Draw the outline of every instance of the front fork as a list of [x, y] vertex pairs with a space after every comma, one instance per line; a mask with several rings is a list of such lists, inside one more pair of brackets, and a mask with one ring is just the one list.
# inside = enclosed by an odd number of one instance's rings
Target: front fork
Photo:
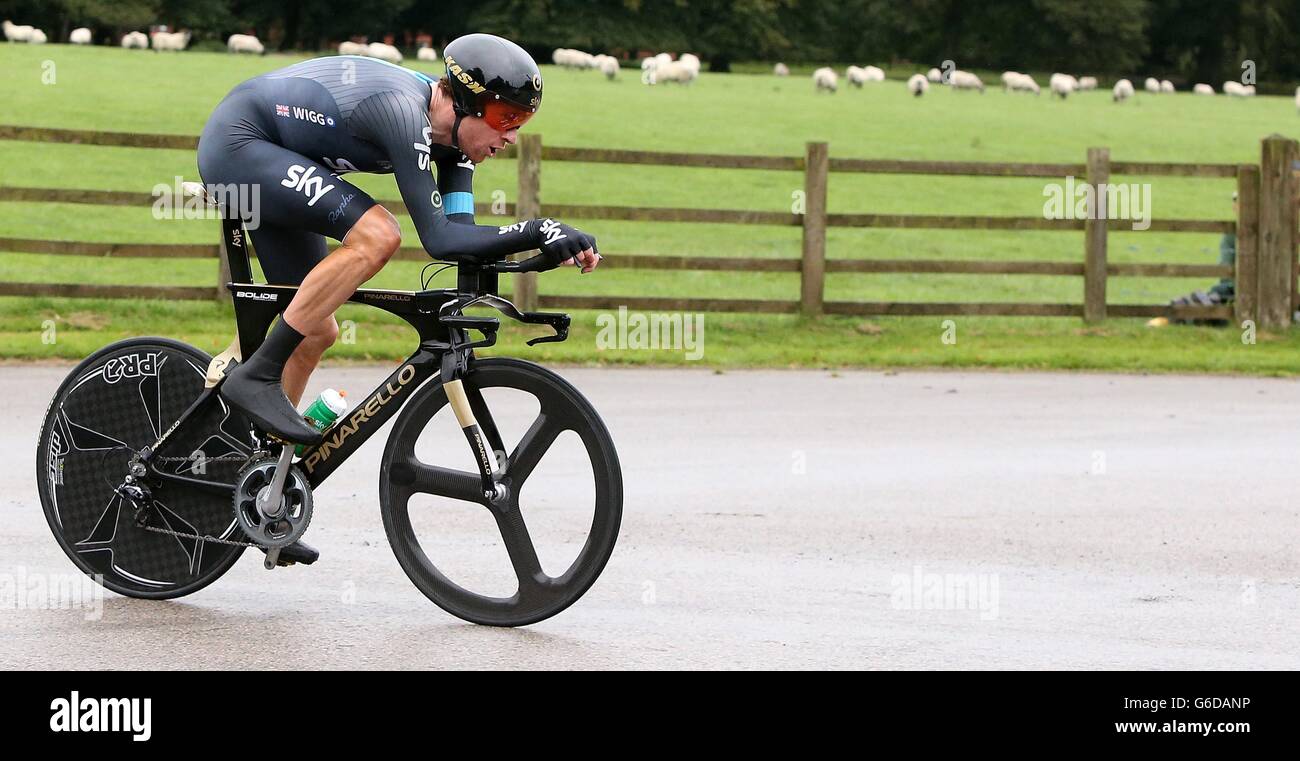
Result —
[[470, 349], [456, 349], [443, 354], [440, 378], [445, 392], [458, 422], [474, 454], [480, 472], [482, 493], [485, 499], [497, 502], [506, 496], [506, 487], [498, 481], [503, 468], [497, 457], [497, 452], [502, 446], [500, 436], [478, 390], [464, 387], [463, 378], [468, 374], [472, 353]]

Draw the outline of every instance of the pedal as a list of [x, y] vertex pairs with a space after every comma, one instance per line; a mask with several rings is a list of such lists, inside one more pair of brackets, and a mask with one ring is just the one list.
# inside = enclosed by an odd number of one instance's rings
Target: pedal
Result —
[[266, 555], [264, 561], [264, 568], [267, 570], [271, 570], [278, 566], [278, 557], [280, 553], [280, 548], [271, 548], [266, 551]]

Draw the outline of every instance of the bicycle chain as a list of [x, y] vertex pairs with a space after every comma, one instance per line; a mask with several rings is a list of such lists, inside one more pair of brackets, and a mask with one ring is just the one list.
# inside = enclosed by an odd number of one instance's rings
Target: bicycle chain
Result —
[[259, 547], [261, 546], [251, 542], [243, 542], [234, 540], [222, 539], [206, 535], [203, 536], [145, 525], [140, 527], [147, 531], [169, 535], [181, 538], [193, 539], [198, 541], [202, 541], [235, 546], [250, 547]]
[[[147, 531], [182, 538], [233, 546], [252, 547], [260, 547], [257, 543], [217, 538], [209, 535], [201, 535], [183, 532], [146, 525], [139, 526]], [[251, 456], [243, 455], [228, 455], [204, 458], [202, 462], [247, 462]], [[158, 456], [153, 459], [158, 462], [192, 462], [196, 461], [194, 457], [164, 456]]]

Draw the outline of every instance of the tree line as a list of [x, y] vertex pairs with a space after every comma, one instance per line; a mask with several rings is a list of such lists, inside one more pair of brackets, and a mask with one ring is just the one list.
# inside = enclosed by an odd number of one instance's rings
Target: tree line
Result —
[[912, 63], [929, 68], [950, 59], [963, 68], [1155, 77], [1217, 83], [1242, 76], [1243, 62], [1251, 61], [1261, 86], [1281, 88], [1300, 78], [1300, 1], [1291, 0], [981, 0], [710, 0], [415, 0], [0, 0], [0, 14], [18, 23], [41, 25], [53, 40], [63, 40], [72, 28], [88, 25], [104, 38], [157, 23], [193, 30], [196, 40], [221, 40], [235, 32], [256, 34], [274, 50], [325, 50], [353, 36], [410, 45], [417, 35], [430, 35], [436, 46], [472, 30], [506, 35], [544, 59], [555, 46], [634, 56], [643, 51], [696, 52], [714, 71], [726, 71], [736, 61]]

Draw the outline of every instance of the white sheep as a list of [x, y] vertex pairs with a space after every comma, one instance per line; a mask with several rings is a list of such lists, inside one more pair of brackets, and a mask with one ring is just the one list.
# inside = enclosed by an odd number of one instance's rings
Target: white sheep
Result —
[[642, 82], [649, 85], [655, 85], [662, 82], [675, 82], [687, 84], [697, 78], [697, 73], [689, 66], [679, 61], [671, 61], [665, 64], [661, 62], [652, 69], [643, 73]]
[[1245, 89], [1241, 83], [1231, 80], [1224, 83], [1221, 91], [1226, 95], [1237, 97], [1246, 97]]
[[789, 76], [790, 70], [788, 66], [781, 62], [775, 64], [773, 71], [773, 75], [780, 77], [784, 77]]
[[1122, 102], [1134, 96], [1135, 90], [1130, 80], [1126, 79], [1121, 79], [1115, 85], [1112, 90], [1114, 102]]
[[837, 91], [838, 78], [834, 70], [828, 67], [822, 67], [813, 72], [812, 77], [816, 93], [825, 90], [833, 93]]
[[886, 76], [884, 71], [878, 67], [868, 65], [863, 70], [866, 76], [866, 81], [871, 82], [882, 82], [886, 80]]
[[69, 35], [69, 41], [71, 44], [84, 45], [92, 44], [92, 33], [90, 29], [82, 27], [72, 30]]
[[1256, 95], [1256, 86], [1252, 84], [1250, 85], [1246, 85], [1243, 89], [1243, 95], [1247, 97], [1252, 97]]
[[1064, 99], [1071, 93], [1080, 89], [1080, 82], [1074, 77], [1070, 75], [1059, 73], [1053, 73], [1049, 81], [1049, 89], [1051, 93]]
[[1077, 90], [1082, 91], [1089, 91], [1096, 90], [1098, 86], [1098, 81], [1096, 77], [1086, 76], [1087, 77], [1082, 77], [1077, 80]]
[[10, 42], [29, 42], [34, 30], [33, 26], [27, 25], [16, 25], [7, 20], [3, 20], [3, 30], [6, 40]]
[[647, 57], [642, 59], [640, 66], [643, 72], [647, 72], [653, 70], [657, 65], [657, 60], [653, 57]]
[[925, 75], [918, 73], [910, 77], [907, 82], [908, 91], [915, 97], [920, 97], [929, 91], [929, 82]]
[[1159, 84], [1161, 93], [1172, 94], [1176, 92], [1176, 88], [1170, 80], [1161, 80]]
[[262, 56], [265, 52], [264, 46], [255, 35], [234, 34], [228, 38], [227, 43], [228, 52], [233, 53], [250, 53]]
[[930, 68], [926, 74], [927, 80], [932, 83], [940, 83], [942, 80], [942, 74], [938, 68]]
[[680, 56], [678, 60], [682, 64], [693, 70], [695, 77], [698, 77], [701, 67], [701, 61], [696, 55], [689, 53], [685, 53]]
[[985, 88], [983, 83], [978, 76], [970, 72], [958, 70], [952, 73], [951, 78], [951, 84], [954, 89], [963, 90], [978, 90], [982, 95]]
[[671, 54], [665, 52], [661, 52], [655, 56], [656, 64], [657, 67], [666, 65], [674, 60]]
[[175, 32], [155, 31], [151, 35], [152, 48], [156, 51], [170, 50], [175, 51], [183, 51], [188, 45], [192, 36], [189, 30], [180, 31], [180, 32]]
[[861, 88], [867, 80], [866, 71], [862, 68], [855, 65], [851, 65], [846, 68], [845, 76], [851, 86]]
[[1144, 88], [1147, 92], [1157, 94], [1161, 92], [1159, 80], [1149, 77], [1144, 80]]
[[597, 57], [601, 58], [600, 69], [607, 80], [614, 80], [620, 72], [620, 65], [618, 60], [612, 56], [605, 55]]
[[1197, 95], [1209, 95], [1211, 96], [1215, 94], [1213, 87], [1204, 83], [1197, 83], [1193, 89], [1193, 93]]
[[1015, 72], [1006, 72], [1002, 75], [1004, 90], [1016, 92], [1031, 92], [1038, 96], [1041, 92], [1040, 88], [1030, 75], [1022, 74]]
[[417, 52], [417, 60], [429, 62], [436, 62], [438, 59], [438, 53], [433, 47], [425, 45], [427, 46], [420, 47]]
[[149, 38], [143, 33], [139, 31], [134, 31], [124, 34], [120, 42], [121, 47], [127, 49], [147, 49], [149, 46]]
[[403, 57], [396, 47], [380, 42], [372, 42], [367, 46], [366, 53], [367, 56], [395, 64], [399, 64], [403, 61]]
[[34, 27], [28, 42], [31, 44], [45, 44], [47, 41], [47, 35], [41, 30]]
[[367, 55], [368, 47], [365, 43], [358, 43], [351, 41], [342, 41], [338, 47], [338, 54], [350, 56], [363, 56]]

